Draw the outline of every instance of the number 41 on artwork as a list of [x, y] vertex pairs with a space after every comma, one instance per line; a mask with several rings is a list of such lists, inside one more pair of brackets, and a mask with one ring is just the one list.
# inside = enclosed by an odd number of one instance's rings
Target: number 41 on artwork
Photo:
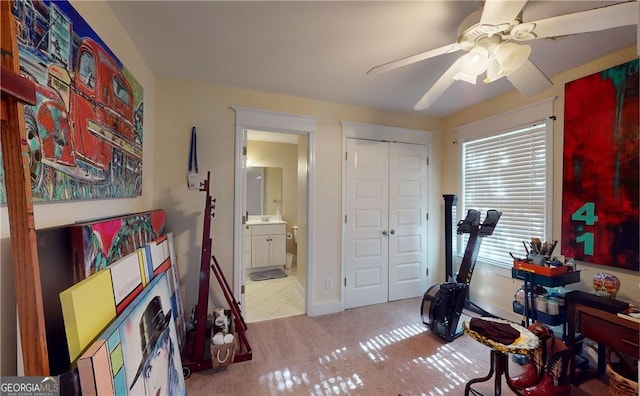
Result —
[[[584, 221], [585, 225], [594, 225], [598, 221], [598, 217], [595, 213], [595, 202], [586, 202], [572, 214], [571, 219], [574, 221]], [[586, 232], [583, 234], [576, 237], [576, 243], [584, 243], [584, 255], [594, 255], [594, 232]]]

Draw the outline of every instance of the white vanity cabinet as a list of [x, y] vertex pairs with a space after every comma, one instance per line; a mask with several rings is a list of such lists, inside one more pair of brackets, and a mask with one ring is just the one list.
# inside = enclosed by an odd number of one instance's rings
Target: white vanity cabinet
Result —
[[286, 223], [273, 224], [263, 223], [251, 225], [251, 268], [265, 267], [270, 266], [284, 266], [286, 262]]

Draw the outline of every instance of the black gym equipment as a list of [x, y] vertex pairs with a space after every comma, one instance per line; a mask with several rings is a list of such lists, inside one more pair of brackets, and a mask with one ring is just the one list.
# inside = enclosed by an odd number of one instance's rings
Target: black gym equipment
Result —
[[[492, 235], [502, 213], [495, 210], [488, 210], [483, 223], [480, 223], [480, 211], [473, 209], [469, 209], [466, 218], [457, 224], [457, 234], [469, 233], [469, 238], [458, 273], [454, 281], [449, 275], [445, 283], [433, 285], [425, 292], [421, 307], [422, 322], [448, 342], [459, 336], [463, 333], [459, 320], [463, 309], [467, 306], [474, 305], [468, 301], [468, 290], [475, 265], [482, 238]], [[446, 204], [454, 201], [445, 197]], [[447, 251], [447, 256], [450, 261], [451, 252]], [[445, 246], [450, 250], [450, 242]], [[445, 235], [445, 239], [452, 237], [449, 235]], [[487, 312], [479, 308], [482, 314]]]

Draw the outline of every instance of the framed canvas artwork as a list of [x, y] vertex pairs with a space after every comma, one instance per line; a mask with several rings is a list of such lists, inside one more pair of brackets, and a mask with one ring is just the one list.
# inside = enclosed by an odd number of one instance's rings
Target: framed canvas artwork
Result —
[[140, 248], [159, 237], [165, 233], [165, 214], [163, 210], [160, 209], [117, 217], [88, 221], [70, 226], [71, 230], [74, 273], [78, 281], [110, 265], [119, 259]]
[[639, 63], [637, 59], [567, 83], [565, 89], [565, 115], [563, 161], [562, 254], [580, 261], [636, 271], [640, 270], [640, 228], [639, 195], [640, 165], [638, 79]]
[[[32, 195], [35, 202], [116, 198], [140, 196], [142, 192], [143, 128], [143, 88], [130, 72], [67, 0], [12, 1], [12, 13], [16, 22], [16, 31], [21, 75], [35, 82], [36, 102], [35, 106], [25, 106], [24, 112], [30, 167]], [[0, 203], [7, 203], [3, 168], [0, 168]]]
[[[166, 274], [160, 274], [151, 281], [143, 291], [132, 302], [97, 338], [97, 342], [104, 342], [107, 347], [101, 363], [95, 360], [87, 367], [82, 367], [89, 372], [79, 372], [80, 377], [91, 376], [104, 382], [105, 377], [111, 382], [113, 391], [116, 396], [135, 395], [185, 395], [186, 391], [182, 369], [181, 358], [171, 306], [169, 281]], [[94, 354], [91, 347], [83, 353], [80, 359], [93, 358]]]

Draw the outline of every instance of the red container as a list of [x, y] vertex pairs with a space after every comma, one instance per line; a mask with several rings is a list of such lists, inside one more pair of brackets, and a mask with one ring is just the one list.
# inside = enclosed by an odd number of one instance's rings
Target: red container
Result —
[[540, 265], [536, 265], [529, 262], [525, 260], [514, 260], [514, 267], [515, 269], [534, 273], [540, 275], [549, 277], [561, 275], [567, 273], [568, 269], [568, 266], [551, 267], [547, 267]]

